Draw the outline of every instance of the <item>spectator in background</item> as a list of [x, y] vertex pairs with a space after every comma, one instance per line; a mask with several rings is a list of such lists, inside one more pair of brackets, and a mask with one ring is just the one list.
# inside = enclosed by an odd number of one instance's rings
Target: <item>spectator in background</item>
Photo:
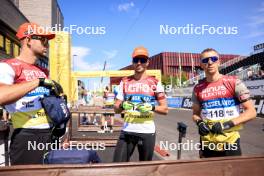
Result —
[[259, 73], [260, 78], [263, 79], [264, 79], [264, 66], [263, 64], [260, 68]]
[[106, 86], [104, 90], [103, 97], [105, 100], [107, 97], [107, 95], [109, 92], [110, 91], [108, 86]]
[[[115, 94], [111, 92], [110, 88], [107, 86], [106, 86], [103, 97], [104, 97], [104, 108], [107, 109], [113, 109], [114, 107], [113, 108], [115, 101]], [[100, 133], [105, 133], [105, 131], [106, 131], [108, 127], [107, 122], [105, 118], [108, 117], [110, 118], [110, 123], [109, 128], [111, 133], [113, 132], [114, 118], [113, 114], [109, 113], [111, 114], [105, 114], [105, 116], [102, 116], [101, 119], [101, 130], [97, 132]]]
[[253, 75], [253, 72], [251, 68], [249, 68], [247, 73], [248, 79], [252, 79]]

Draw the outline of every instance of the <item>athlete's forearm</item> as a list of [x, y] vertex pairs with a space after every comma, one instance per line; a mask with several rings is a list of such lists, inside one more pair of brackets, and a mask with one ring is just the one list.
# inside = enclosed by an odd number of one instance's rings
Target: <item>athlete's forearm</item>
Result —
[[37, 78], [36, 80], [29, 82], [17, 84], [10, 85], [2, 84], [0, 86], [0, 104], [1, 106], [5, 105], [10, 104], [18, 100], [28, 93], [29, 92], [35, 89], [39, 85], [39, 81]]
[[119, 107], [114, 106], [114, 111], [116, 114], [120, 114], [122, 111], [123, 110]]
[[115, 113], [120, 114], [121, 113], [123, 109], [120, 107], [122, 103], [122, 101], [117, 99], [116, 100], [114, 106], [114, 111]]
[[166, 115], [168, 114], [168, 107], [167, 106], [163, 106], [159, 105], [160, 106], [155, 106], [155, 111], [153, 111], [159, 114]]
[[255, 118], [256, 118], [256, 110], [254, 109], [248, 109], [246, 110], [242, 113], [239, 115], [239, 117], [232, 119], [232, 120], [235, 126], [236, 125], [242, 124]]
[[201, 117], [195, 114], [192, 116], [193, 121], [196, 122], [197, 120], [201, 120]]
[[201, 120], [203, 118], [200, 117], [201, 111], [200, 105], [195, 103], [193, 103], [192, 110], [193, 110], [193, 114], [192, 118], [195, 123], [197, 120]]
[[244, 110], [244, 112], [243, 112], [236, 118], [232, 119], [232, 120], [234, 124], [234, 125], [238, 125], [246, 122], [255, 118], [257, 114], [256, 115], [256, 111], [253, 103], [252, 100], [249, 100], [247, 101], [243, 103], [242, 102], [242, 106]]

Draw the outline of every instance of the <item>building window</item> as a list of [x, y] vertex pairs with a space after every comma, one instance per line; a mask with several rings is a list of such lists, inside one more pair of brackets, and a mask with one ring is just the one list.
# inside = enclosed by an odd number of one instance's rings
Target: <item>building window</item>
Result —
[[11, 42], [7, 37], [6, 39], [5, 48], [6, 50], [6, 54], [9, 55], [11, 54]]
[[1, 33], [0, 35], [0, 49], [3, 50], [4, 48], [4, 37]]
[[20, 49], [18, 45], [16, 44], [12, 45], [14, 46], [14, 50], [13, 54], [14, 52], [14, 57], [17, 57], [19, 55], [19, 51]]

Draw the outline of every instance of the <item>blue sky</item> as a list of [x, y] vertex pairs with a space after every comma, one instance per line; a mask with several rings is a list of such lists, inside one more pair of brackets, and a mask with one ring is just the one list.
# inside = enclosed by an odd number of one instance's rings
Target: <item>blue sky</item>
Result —
[[[264, 41], [264, 0], [224, 0], [220, 1], [212, 0], [203, 0], [199, 1], [193, 0], [99, 0], [78, 0], [74, 1], [66, 0], [58, 0], [61, 9], [64, 16], [64, 20], [65, 26], [76, 25], [82, 27], [105, 27], [105, 35], [72, 34], [72, 54], [76, 54], [75, 61], [75, 70], [102, 70], [104, 61], [107, 60], [107, 70], [116, 70], [131, 63], [131, 53], [136, 46], [142, 45], [149, 49], [150, 55], [154, 55], [164, 51], [187, 52], [193, 52], [198, 53], [208, 47], [214, 48], [221, 53], [248, 55], [252, 50], [252, 46]], [[210, 35], [207, 33], [204, 35], [191, 34], [187, 35], [182, 34], [160, 34], [160, 25], [167, 25], [174, 27], [186, 26], [188, 24], [193, 24], [194, 26], [209, 25], [215, 27], [237, 27], [237, 35], [222, 35], [218, 34]]]

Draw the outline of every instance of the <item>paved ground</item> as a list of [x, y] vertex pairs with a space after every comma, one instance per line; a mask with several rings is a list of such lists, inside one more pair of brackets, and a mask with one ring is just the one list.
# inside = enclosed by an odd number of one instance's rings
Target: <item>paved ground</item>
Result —
[[[187, 130], [186, 138], [183, 139], [183, 143], [185, 143], [192, 140], [194, 143], [199, 141], [198, 131], [196, 126], [191, 119], [192, 111], [188, 110], [170, 110], [168, 116], [157, 115], [155, 119], [157, 131], [157, 139], [156, 144], [158, 144], [162, 141], [167, 141], [170, 143], [177, 143], [178, 139], [177, 122], [183, 122], [188, 125]], [[243, 155], [260, 154], [264, 154], [264, 131], [262, 131], [263, 126], [264, 122], [264, 118], [258, 118], [254, 120], [249, 122], [245, 125], [243, 130], [241, 130], [241, 146]], [[198, 151], [194, 150], [182, 150], [182, 159], [198, 159]], [[171, 156], [170, 157], [166, 157], [163, 159], [177, 159], [177, 150], [171, 150], [167, 152], [169, 152]]]
[[[162, 158], [168, 160], [173, 159], [177, 159], [177, 150], [175, 147], [177, 143], [178, 139], [177, 122], [184, 122], [188, 126], [187, 131], [186, 138], [183, 139], [183, 143], [189, 144], [193, 144], [199, 142], [199, 138], [196, 125], [192, 122], [191, 118], [191, 114], [192, 114], [190, 110], [170, 110], [168, 115], [166, 116], [157, 115], [155, 118], [156, 128], [157, 133], [156, 142], [157, 145], [161, 144], [161, 142], [166, 145], [166, 141], [171, 146], [172, 150], [167, 151], [171, 156]], [[264, 154], [264, 131], [262, 131], [263, 126], [264, 122], [264, 118], [258, 118], [246, 124], [241, 132], [241, 143], [243, 155], [260, 154]], [[194, 149], [192, 150], [182, 150], [182, 159], [198, 159], [198, 151]], [[104, 152], [98, 154], [102, 156], [106, 156], [105, 162], [110, 162], [113, 154], [114, 148], [109, 148], [109, 150]], [[0, 142], [0, 163], [4, 162], [3, 152], [4, 154], [4, 146], [1, 140]], [[132, 160], [133, 162], [138, 158], [137, 151], [136, 150]], [[112, 137], [117, 138], [118, 134], [114, 133]], [[155, 156], [156, 161], [159, 157]], [[109, 154], [107, 156], [106, 152]]]

